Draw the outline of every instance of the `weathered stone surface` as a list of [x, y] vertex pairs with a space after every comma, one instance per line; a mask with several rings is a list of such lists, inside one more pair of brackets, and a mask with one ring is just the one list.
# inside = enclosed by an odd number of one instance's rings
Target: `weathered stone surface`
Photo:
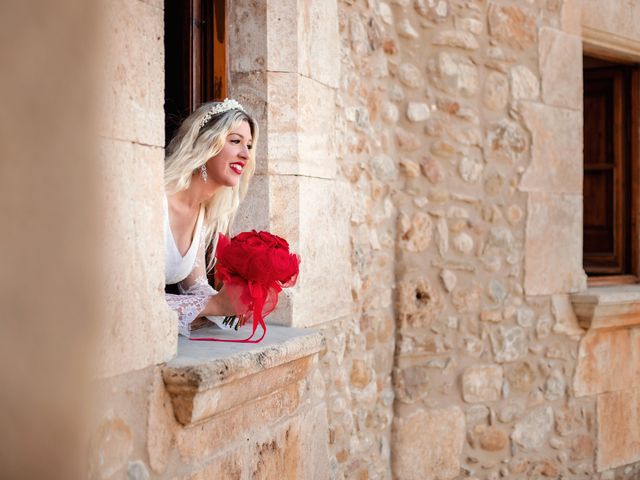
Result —
[[439, 22], [447, 18], [449, 14], [449, 9], [448, 0], [415, 0], [414, 5], [416, 12], [423, 17], [430, 21]]
[[473, 238], [468, 234], [463, 232], [459, 234], [454, 237], [452, 243], [455, 249], [459, 252], [463, 254], [468, 254], [472, 251], [474, 244]]
[[433, 223], [429, 215], [423, 212], [417, 212], [410, 221], [406, 218], [400, 218], [400, 247], [411, 252], [420, 252], [426, 250], [430, 245], [433, 233]]
[[446, 30], [437, 33], [434, 37], [432, 43], [437, 46], [446, 46], [470, 50], [475, 50], [479, 48], [479, 45], [474, 35], [464, 31]]
[[536, 40], [536, 26], [535, 17], [529, 14], [523, 9], [516, 6], [501, 6], [491, 2], [488, 12], [488, 22], [490, 35], [497, 40], [515, 49], [524, 50], [532, 46]]
[[406, 324], [413, 327], [426, 326], [430, 325], [440, 312], [443, 305], [442, 298], [426, 279], [420, 278], [416, 280], [403, 280], [398, 283], [398, 309], [401, 325]]
[[479, 439], [480, 447], [484, 450], [491, 452], [497, 452], [505, 449], [509, 443], [509, 437], [504, 431], [496, 427], [488, 427], [481, 432]]
[[480, 296], [477, 288], [473, 287], [463, 289], [459, 288], [454, 291], [451, 296], [451, 301], [456, 310], [460, 313], [470, 313], [478, 311], [480, 302]]
[[467, 97], [475, 94], [479, 88], [479, 79], [478, 68], [467, 56], [446, 52], [440, 52], [435, 59], [434, 72], [436, 76], [434, 79], [435, 84], [446, 93], [457, 94]]
[[440, 273], [440, 278], [447, 292], [452, 292], [455, 287], [457, 282], [457, 278], [455, 274], [451, 270], [443, 269]]
[[[102, 273], [105, 322], [100, 325], [98, 358], [100, 363], [99, 374], [106, 377], [142, 368], [168, 360], [176, 353], [177, 323], [175, 312], [170, 310], [164, 299], [163, 287], [164, 281], [162, 228], [163, 223], [162, 198], [159, 192], [163, 191], [162, 175], [164, 154], [163, 149], [135, 144], [130, 142], [102, 139], [100, 157], [102, 161], [101, 201], [110, 206], [101, 215], [101, 221], [108, 226], [102, 237], [101, 248], [105, 268]], [[131, 262], [135, 258], [144, 261], [144, 269], [131, 269]]]
[[566, 384], [564, 377], [561, 372], [553, 371], [546, 380], [544, 390], [545, 398], [550, 401], [554, 401], [564, 397], [565, 394]]
[[[269, 147], [269, 154], [267, 162], [267, 172], [272, 174], [289, 175], [307, 175], [323, 178], [335, 178], [336, 164], [333, 139], [335, 112], [334, 89], [307, 77], [295, 73], [267, 72], [267, 105], [268, 129], [263, 134]], [[318, 132], [329, 132], [322, 135]]]
[[[524, 290], [529, 295], [538, 295], [562, 293], [582, 290], [586, 282], [585, 274], [582, 268], [582, 196], [552, 195], [531, 193], [528, 200], [524, 258]], [[549, 269], [546, 265], [554, 265], [554, 269]], [[541, 263], [541, 257], [547, 260]]]
[[368, 369], [366, 365], [362, 360], [358, 359], [354, 359], [352, 364], [350, 380], [352, 385], [356, 387], [361, 389], [366, 387], [370, 381], [370, 377]]
[[256, 423], [256, 418], [243, 409], [234, 409], [198, 426], [180, 430], [177, 436], [177, 445], [181, 460], [185, 463], [194, 463], [202, 461], [212, 456], [218, 449], [218, 445], [231, 442], [237, 439], [248, 431], [261, 425], [271, 425], [286, 416], [294, 414], [299, 406], [300, 398], [300, 390], [298, 384], [292, 384], [285, 388], [260, 399], [252, 404], [252, 408], [260, 412], [260, 423]]
[[575, 461], [582, 460], [589, 460], [593, 458], [595, 450], [594, 438], [590, 435], [581, 434], [583, 435], [578, 435], [572, 439], [570, 446], [570, 456], [571, 460]]
[[616, 392], [606, 393], [598, 396], [597, 403], [597, 413], [598, 429], [596, 462], [598, 471], [601, 471], [640, 461], [640, 388], [635, 388]]
[[409, 102], [407, 109], [407, 117], [410, 121], [415, 122], [421, 122], [428, 119], [430, 116], [431, 111], [428, 105], [424, 103], [416, 102]]
[[519, 187], [522, 191], [534, 191], [556, 193], [582, 194], [582, 151], [583, 147], [582, 130], [582, 114], [579, 112], [526, 102], [522, 102], [522, 113], [524, 121], [532, 136], [531, 163], [523, 175]]
[[449, 234], [448, 225], [446, 219], [441, 217], [436, 222], [435, 240], [440, 256], [444, 257], [448, 251], [449, 243]]
[[[100, 132], [103, 136], [136, 142], [141, 144], [163, 148], [165, 143], [164, 132], [164, 111], [163, 104], [164, 92], [163, 38], [163, 10], [139, 1], [133, 2], [119, 0], [104, 4], [107, 8], [103, 16], [105, 31], [109, 39], [106, 45], [104, 68], [102, 72], [105, 83], [109, 88], [104, 88], [103, 105], [106, 110], [100, 114]], [[145, 22], [137, 22], [138, 18], [144, 18]]]
[[237, 451], [228, 454], [219, 456], [207, 463], [205, 467], [189, 475], [183, 477], [179, 480], [207, 480], [215, 478], [222, 478], [232, 480], [238, 480], [242, 478], [243, 468], [243, 461], [241, 452]]
[[530, 392], [533, 386], [536, 378], [536, 374], [534, 370], [528, 362], [519, 362], [505, 365], [505, 376], [509, 383], [511, 389], [517, 392]]
[[534, 100], [538, 98], [540, 89], [540, 83], [537, 77], [530, 69], [523, 65], [518, 65], [511, 68], [509, 72], [509, 78], [511, 89], [512, 98], [519, 100]]
[[[446, 409], [420, 410], [394, 423], [394, 428], [392, 445], [393, 453], [393, 474], [400, 480], [422, 480], [426, 477], [441, 480], [451, 480], [459, 474], [460, 468], [460, 461], [465, 435], [465, 422], [464, 415], [460, 408], [455, 406]], [[429, 435], [424, 434], [429, 431]]]
[[174, 444], [174, 436], [179, 426], [175, 419], [173, 408], [170, 397], [165, 388], [161, 373], [158, 367], [153, 376], [153, 385], [149, 395], [149, 410], [147, 422], [147, 452], [151, 469], [157, 474], [163, 473], [166, 469], [170, 451]]
[[582, 42], [580, 37], [567, 34], [551, 28], [541, 28], [539, 35], [539, 56], [542, 92], [542, 99], [546, 104], [578, 110], [582, 108], [583, 97], [581, 77], [582, 73]]
[[466, 182], [470, 183], [474, 183], [478, 181], [482, 173], [483, 169], [483, 165], [467, 157], [463, 157], [460, 161], [458, 165], [458, 172], [461, 178]]
[[395, 133], [396, 135], [396, 143], [398, 147], [401, 151], [405, 151], [410, 152], [417, 150], [422, 146], [420, 139], [414, 134], [406, 130], [401, 128], [397, 128]]
[[571, 402], [571, 403], [560, 408], [557, 408], [555, 412], [555, 425], [557, 433], [564, 437], [576, 434], [579, 431], [585, 428], [586, 421], [581, 406]]
[[[583, 0], [579, 6], [569, 5], [569, 11], [565, 14], [573, 13], [581, 6], [582, 20], [581, 25], [584, 29], [586, 37], [590, 40], [594, 37], [602, 42], [604, 36], [606, 44], [620, 45], [620, 53], [631, 53], [636, 51], [640, 36], [637, 30], [637, 26], [640, 19], [640, 5], [634, 2], [615, 2], [611, 8], [603, 9], [602, 2], [595, 0]], [[626, 43], [634, 46], [627, 50]], [[581, 27], [578, 34], [583, 33]]]
[[410, 39], [416, 39], [420, 36], [408, 19], [403, 19], [397, 24], [397, 28], [398, 34], [402, 37]]
[[404, 63], [399, 66], [398, 71], [398, 77], [401, 82], [406, 86], [410, 88], [417, 88], [421, 86], [423, 82], [423, 76], [421, 72], [415, 65], [408, 63]]
[[501, 121], [493, 124], [489, 127], [487, 134], [485, 148], [485, 153], [488, 159], [508, 162], [513, 163], [520, 161], [523, 157], [528, 147], [528, 142], [526, 134], [520, 126], [514, 122], [506, 120]]
[[497, 362], [510, 362], [515, 361], [523, 357], [527, 351], [528, 344], [525, 330], [518, 326], [509, 327], [499, 326], [492, 331], [490, 335], [492, 348]]
[[145, 465], [142, 461], [138, 460], [138, 461], [128, 463], [127, 474], [128, 480], [149, 480], [150, 476], [148, 471]]
[[[639, 329], [619, 329], [606, 331], [597, 330], [588, 332], [581, 340], [579, 349], [578, 358], [574, 380], [574, 389], [577, 396], [591, 395], [599, 393], [622, 390], [633, 387], [640, 387], [640, 340]], [[615, 375], [610, 374], [615, 371]]]
[[509, 97], [509, 84], [506, 75], [499, 72], [490, 72], [486, 78], [484, 88], [484, 105], [491, 110], [496, 111], [500, 111], [506, 107]]
[[462, 391], [463, 397], [466, 402], [473, 403], [496, 401], [500, 399], [503, 377], [503, 369], [498, 365], [482, 365], [467, 368], [462, 377]]
[[533, 450], [541, 448], [553, 426], [554, 419], [552, 407], [548, 406], [543, 406], [535, 409], [520, 421], [516, 423], [514, 431], [511, 437], [514, 442], [523, 448], [529, 450]]
[[407, 403], [413, 403], [429, 396], [429, 369], [423, 365], [415, 365], [406, 368], [400, 369], [394, 374], [394, 385], [398, 400]]
[[423, 174], [429, 181], [435, 185], [441, 182], [444, 178], [445, 174], [442, 168], [436, 160], [430, 157], [426, 157], [421, 164], [421, 170]]
[[129, 426], [120, 418], [107, 420], [100, 426], [91, 442], [91, 456], [89, 460], [89, 478], [96, 478], [101, 480], [110, 478], [123, 469], [127, 463], [133, 451], [133, 435]]
[[552, 295], [552, 312], [556, 321], [553, 328], [554, 333], [566, 334], [571, 336], [580, 335], [584, 332], [579, 325], [568, 295]]

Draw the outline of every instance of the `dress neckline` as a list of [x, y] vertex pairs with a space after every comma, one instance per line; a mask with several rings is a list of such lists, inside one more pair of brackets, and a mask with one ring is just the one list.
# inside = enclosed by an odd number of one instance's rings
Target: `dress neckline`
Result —
[[204, 214], [204, 209], [202, 205], [200, 205], [200, 209], [198, 214], [198, 218], [192, 235], [191, 243], [184, 255], [181, 254], [171, 228], [169, 213], [168, 200], [165, 194], [164, 198], [165, 206], [165, 212], [168, 230], [172, 241], [171, 242], [178, 256], [183, 260], [190, 256], [193, 249], [196, 248], [200, 240], [201, 230]]

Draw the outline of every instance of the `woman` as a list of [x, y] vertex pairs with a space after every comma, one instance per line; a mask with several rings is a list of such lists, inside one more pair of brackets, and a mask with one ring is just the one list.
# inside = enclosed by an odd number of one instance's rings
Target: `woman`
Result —
[[179, 333], [188, 336], [196, 318], [206, 316], [218, 323], [217, 317], [231, 316], [235, 314], [224, 288], [217, 292], [207, 283], [207, 272], [211, 270], [215, 261], [212, 254], [207, 265], [204, 258], [207, 247], [213, 243], [214, 252], [219, 232], [227, 235], [237, 209], [247, 190], [249, 182], [255, 170], [255, 147], [258, 136], [258, 126], [254, 119], [248, 115], [237, 101], [227, 99], [223, 102], [213, 102], [202, 105], [185, 120], [168, 146], [165, 164], [165, 284], [178, 284], [179, 295], [166, 293], [167, 303], [179, 314]]

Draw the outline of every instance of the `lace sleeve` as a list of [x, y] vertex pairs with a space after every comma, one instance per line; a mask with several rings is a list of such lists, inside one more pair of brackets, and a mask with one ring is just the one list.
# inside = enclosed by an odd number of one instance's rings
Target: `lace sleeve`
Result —
[[166, 300], [169, 306], [179, 314], [178, 325], [179, 333], [186, 336], [190, 336], [190, 331], [194, 320], [198, 318], [211, 297], [217, 293], [208, 283], [206, 273], [204, 236], [204, 232], [201, 232], [199, 246], [194, 267], [188, 276], [178, 284], [180, 295], [172, 294], [166, 294]]

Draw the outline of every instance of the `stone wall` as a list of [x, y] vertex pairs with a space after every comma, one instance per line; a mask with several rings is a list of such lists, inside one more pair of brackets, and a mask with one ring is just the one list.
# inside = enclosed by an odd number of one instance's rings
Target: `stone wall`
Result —
[[[92, 478], [209, 478], [223, 471], [228, 478], [314, 478], [482, 479], [543, 477], [629, 479], [637, 475], [637, 430], [611, 427], [621, 415], [634, 419], [640, 402], [635, 383], [622, 388], [579, 376], [596, 363], [603, 373], [612, 365], [601, 359], [623, 336], [630, 348], [613, 364], [632, 365], [639, 335], [627, 324], [619, 333], [586, 333], [578, 325], [569, 294], [586, 288], [581, 264], [582, 194], [582, 51], [579, 2], [556, 0], [324, 0], [320, 2], [234, 2], [230, 12], [231, 92], [256, 113], [262, 127], [257, 174], [237, 228], [267, 228], [288, 238], [303, 258], [303, 277], [271, 320], [279, 324], [320, 329], [326, 341], [323, 349], [289, 361], [307, 365], [285, 383], [267, 383], [278, 377], [260, 354], [231, 371], [247, 381], [224, 383], [226, 373], [186, 369], [174, 375], [156, 366], [175, 354], [175, 320], [162, 301], [160, 206], [162, 159], [162, 2], [120, 0], [105, 8], [110, 39], [108, 102], [113, 109], [103, 130], [111, 253], [107, 294], [113, 306], [105, 336], [100, 394], [108, 402], [95, 417], [91, 464]], [[254, 423], [232, 408], [219, 410], [230, 399], [261, 413]], [[607, 454], [600, 442], [631, 447]], [[128, 265], [138, 252], [145, 259], [137, 270]], [[198, 385], [220, 376], [205, 395]], [[183, 376], [194, 381], [177, 387], [170, 382]], [[314, 451], [311, 471], [301, 452]]]
[[[579, 2], [545, 1], [514, 1], [395, 0], [387, 2], [342, 1], [340, 11], [343, 52], [339, 127], [347, 126], [338, 143], [340, 172], [351, 182], [353, 199], [352, 232], [353, 263], [358, 273], [354, 299], [363, 294], [361, 319], [375, 309], [366, 300], [388, 298], [384, 290], [395, 284], [396, 340], [393, 382], [395, 395], [391, 463], [395, 478], [528, 478], [537, 477], [594, 478], [611, 464], [595, 463], [598, 434], [617, 436], [601, 422], [607, 408], [596, 409], [595, 397], [575, 394], [573, 382], [581, 335], [568, 294], [586, 288], [581, 264], [582, 212], [582, 52]], [[603, 472], [603, 478], [632, 478], [635, 468]], [[382, 257], [395, 250], [395, 283]], [[624, 432], [619, 441], [634, 443], [635, 433]], [[634, 401], [616, 400], [634, 415]]]

